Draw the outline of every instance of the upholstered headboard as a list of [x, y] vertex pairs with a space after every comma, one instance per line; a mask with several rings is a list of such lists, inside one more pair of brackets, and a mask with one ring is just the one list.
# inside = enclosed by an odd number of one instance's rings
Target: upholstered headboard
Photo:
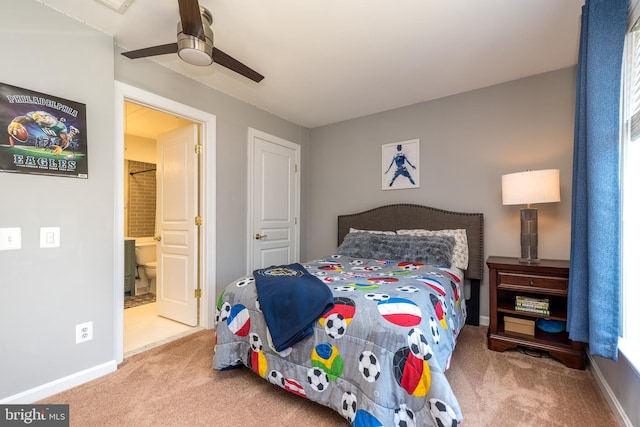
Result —
[[474, 318], [468, 323], [477, 324], [479, 297], [479, 286], [483, 276], [484, 266], [483, 241], [483, 213], [468, 213], [452, 212], [425, 206], [410, 204], [395, 204], [380, 207], [357, 213], [338, 216], [338, 246], [343, 240], [351, 228], [371, 230], [394, 231], [400, 229], [417, 229], [421, 228], [431, 230], [454, 229], [466, 229], [467, 235], [469, 255], [469, 265], [464, 277], [471, 280], [472, 286], [472, 306], [468, 307], [470, 317]]

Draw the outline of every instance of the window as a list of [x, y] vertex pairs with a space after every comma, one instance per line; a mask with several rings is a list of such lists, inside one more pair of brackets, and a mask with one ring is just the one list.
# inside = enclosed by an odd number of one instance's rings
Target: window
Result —
[[621, 161], [622, 250], [622, 283], [621, 300], [622, 310], [621, 337], [619, 341], [620, 350], [636, 369], [640, 373], [640, 311], [637, 303], [640, 299], [640, 283], [638, 283], [638, 271], [634, 268], [640, 258], [640, 147], [640, 29], [637, 23], [627, 35], [623, 67], [623, 119]]

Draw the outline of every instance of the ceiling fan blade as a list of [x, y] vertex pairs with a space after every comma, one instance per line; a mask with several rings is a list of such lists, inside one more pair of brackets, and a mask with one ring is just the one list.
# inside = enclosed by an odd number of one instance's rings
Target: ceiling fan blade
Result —
[[252, 80], [256, 82], [259, 82], [265, 77], [219, 49], [215, 47], [213, 49], [213, 60], [217, 63]]
[[179, 10], [182, 28], [183, 33], [194, 36], [202, 40], [205, 40], [203, 25], [198, 0], [178, 0], [179, 6]]
[[169, 43], [171, 44], [160, 45], [127, 52], [123, 52], [122, 55], [131, 59], [136, 59], [145, 57], [162, 55], [166, 54], [177, 53], [178, 49], [177, 43]]

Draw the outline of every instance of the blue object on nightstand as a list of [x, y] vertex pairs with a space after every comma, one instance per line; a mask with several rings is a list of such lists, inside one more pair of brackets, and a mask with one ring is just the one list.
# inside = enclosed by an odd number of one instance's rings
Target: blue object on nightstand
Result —
[[565, 331], [566, 327], [566, 323], [563, 321], [547, 319], [540, 318], [536, 320], [536, 326], [540, 329], [545, 332], [552, 333], [556, 333]]

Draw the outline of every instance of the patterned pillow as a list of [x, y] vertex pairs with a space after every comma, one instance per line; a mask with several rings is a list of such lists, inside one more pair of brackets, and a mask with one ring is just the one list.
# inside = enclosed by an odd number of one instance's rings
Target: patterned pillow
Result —
[[404, 261], [413, 261], [436, 266], [451, 267], [451, 255], [455, 242], [454, 238], [447, 236], [412, 236], [406, 235], [402, 236], [365, 233], [348, 233], [343, 242], [336, 250], [336, 254], [359, 258]]
[[468, 244], [466, 230], [462, 229], [436, 230], [415, 229], [411, 230], [397, 230], [397, 235], [424, 236], [449, 236], [455, 238], [455, 246], [452, 253], [452, 264], [457, 267], [464, 270], [468, 268], [469, 257], [468, 252]]
[[370, 233], [349, 232], [345, 237], [341, 245], [336, 249], [335, 254], [347, 256], [355, 258], [369, 258], [370, 252], [370, 236], [374, 235]]

